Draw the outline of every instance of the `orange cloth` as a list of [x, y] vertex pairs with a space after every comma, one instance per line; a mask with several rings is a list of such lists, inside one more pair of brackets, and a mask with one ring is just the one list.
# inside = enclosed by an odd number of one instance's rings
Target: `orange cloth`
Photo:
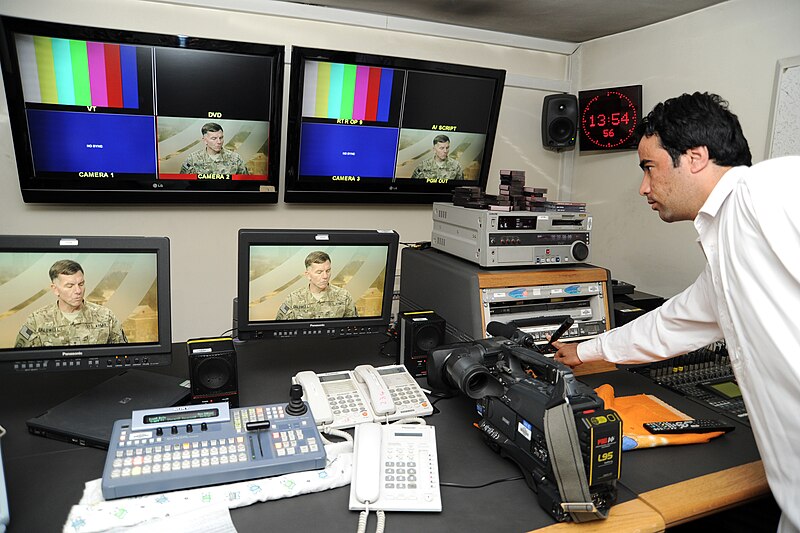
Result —
[[672, 434], [664, 434], [656, 435], [652, 434], [643, 427], [643, 423], [647, 422], [687, 420], [692, 418], [670, 406], [655, 396], [644, 394], [620, 397], [616, 397], [612, 385], [604, 384], [594, 390], [605, 403], [605, 408], [615, 410], [622, 419], [623, 431], [623, 451], [639, 448], [645, 448], [669, 445], [704, 443], [723, 434], [724, 432]]

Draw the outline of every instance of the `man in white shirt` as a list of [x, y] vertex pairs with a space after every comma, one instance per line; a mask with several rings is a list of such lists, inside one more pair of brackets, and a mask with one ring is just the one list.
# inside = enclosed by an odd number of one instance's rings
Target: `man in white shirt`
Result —
[[780, 532], [800, 532], [800, 415], [800, 320], [800, 190], [800, 157], [792, 156], [770, 160], [751, 166], [750, 151], [738, 120], [719, 95], [695, 93], [673, 98], [657, 105], [637, 129], [640, 137], [638, 152], [644, 175], [639, 192], [664, 221], [693, 220], [708, 264], [693, 284], [653, 311], [625, 325], [580, 344], [553, 343], [558, 349], [556, 359], [570, 366], [603, 359], [617, 363], [637, 363], [655, 361], [679, 355], [725, 338], [738, 385], [739, 383], [771, 490], [782, 511]]

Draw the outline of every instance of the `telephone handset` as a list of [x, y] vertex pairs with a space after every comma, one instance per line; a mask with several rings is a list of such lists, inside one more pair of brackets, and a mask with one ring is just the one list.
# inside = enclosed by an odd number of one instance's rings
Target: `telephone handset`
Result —
[[383, 423], [413, 417], [432, 415], [433, 409], [424, 392], [403, 365], [390, 365], [379, 367], [368, 365], [361, 365], [352, 370], [316, 374], [310, 371], [299, 372], [293, 379], [293, 383], [302, 385], [304, 390], [303, 399], [308, 402], [317, 425], [335, 429], [348, 428], [377, 419]]
[[327, 424], [331, 423], [334, 419], [333, 413], [327, 400], [327, 397], [321, 383], [314, 372], [310, 371], [301, 371], [295, 377], [293, 381], [303, 387], [303, 399], [310, 405], [313, 416], [317, 425]]
[[354, 369], [354, 373], [359, 383], [365, 383], [368, 390], [372, 409], [375, 415], [383, 415], [395, 412], [395, 406], [390, 393], [386, 385], [377, 370], [372, 365], [359, 365]]
[[361, 425], [356, 428], [356, 434], [360, 442], [357, 453], [354, 451], [355, 462], [358, 466], [358, 472], [353, 472], [353, 480], [355, 496], [359, 502], [367, 504], [376, 504], [380, 491], [380, 478], [378, 474], [381, 467], [380, 446], [382, 429], [380, 424], [370, 423]]
[[386, 424], [369, 423], [356, 426], [355, 433], [353, 470], [349, 506], [350, 510], [372, 509], [386, 511], [441, 511], [442, 507], [438, 476], [438, 462], [434, 427], [420, 424]]

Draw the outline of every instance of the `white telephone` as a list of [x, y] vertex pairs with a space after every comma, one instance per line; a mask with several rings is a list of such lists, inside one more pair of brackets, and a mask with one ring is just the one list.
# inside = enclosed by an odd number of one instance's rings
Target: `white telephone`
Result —
[[349, 505], [349, 510], [416, 511], [441, 511], [442, 507], [438, 476], [438, 461], [436, 449], [435, 427], [418, 424], [385, 424], [368, 423], [356, 426], [355, 435], [353, 469]]
[[376, 368], [370, 365], [361, 365], [352, 370], [316, 374], [311, 371], [303, 371], [294, 376], [293, 383], [302, 385], [304, 392], [303, 399], [308, 402], [317, 425], [334, 429], [347, 428], [375, 420], [383, 422], [388, 422], [410, 417], [425, 416], [432, 414], [433, 407], [418, 384], [403, 365], [389, 365]]
[[364, 383], [367, 387], [372, 408], [375, 415], [383, 415], [395, 412], [395, 405], [389, 390], [377, 370], [372, 365], [359, 365], [353, 370], [357, 379], [357, 383]]

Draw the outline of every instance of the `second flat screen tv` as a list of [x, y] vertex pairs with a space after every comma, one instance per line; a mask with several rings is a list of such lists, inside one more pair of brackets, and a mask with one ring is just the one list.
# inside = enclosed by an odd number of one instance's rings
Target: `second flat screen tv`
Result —
[[451, 200], [453, 189], [458, 186], [476, 186], [485, 191], [506, 72], [501, 70], [350, 52], [293, 47], [291, 62], [286, 174], [284, 198], [286, 202], [313, 203], [426, 203]]

